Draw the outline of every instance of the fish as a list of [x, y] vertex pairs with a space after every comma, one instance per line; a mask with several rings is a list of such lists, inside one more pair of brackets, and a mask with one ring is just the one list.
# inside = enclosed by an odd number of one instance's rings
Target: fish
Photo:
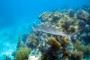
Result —
[[69, 34], [67, 34], [53, 27], [45, 25], [39, 25], [35, 27], [33, 27], [31, 28], [35, 31], [38, 31], [50, 34], [55, 35], [57, 35], [67, 37], [71, 40], [71, 37], [77, 33], [84, 29], [84, 28], [81, 29], [73, 33]]

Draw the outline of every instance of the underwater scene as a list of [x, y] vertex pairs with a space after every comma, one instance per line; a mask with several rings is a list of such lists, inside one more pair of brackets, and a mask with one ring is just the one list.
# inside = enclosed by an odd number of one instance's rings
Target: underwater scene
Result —
[[0, 60], [90, 60], [90, 0], [0, 0]]

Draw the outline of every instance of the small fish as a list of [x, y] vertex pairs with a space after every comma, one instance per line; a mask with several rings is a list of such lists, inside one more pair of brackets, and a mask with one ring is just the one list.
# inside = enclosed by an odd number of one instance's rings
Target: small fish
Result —
[[83, 30], [83, 28], [76, 32], [69, 34], [64, 33], [64, 32], [58, 30], [58, 29], [48, 26], [44, 25], [40, 25], [36, 27], [32, 27], [33, 30], [35, 31], [39, 31], [44, 32], [50, 34], [63, 36], [65, 37], [69, 37], [70, 41], [71, 39], [71, 37], [82, 30]]

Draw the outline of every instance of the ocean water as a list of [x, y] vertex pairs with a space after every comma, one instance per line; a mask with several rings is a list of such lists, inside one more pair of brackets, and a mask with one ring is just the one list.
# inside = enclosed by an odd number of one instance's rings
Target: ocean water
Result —
[[[11, 56], [14, 51], [16, 51], [17, 41], [18, 43], [18, 38], [22, 33], [22, 35], [25, 34], [29, 34], [32, 30], [33, 23], [34, 21], [36, 25], [39, 24], [40, 24], [40, 19], [37, 17], [41, 14], [48, 11], [51, 12], [54, 10], [60, 10], [67, 9], [65, 10], [73, 9], [75, 11], [76, 8], [80, 9], [83, 5], [88, 5], [90, 4], [90, 0], [0, 0], [0, 60], [4, 60], [4, 55], [6, 55], [10, 57], [11, 58], [13, 58], [13, 56]], [[90, 5], [89, 8], [90, 10]]]

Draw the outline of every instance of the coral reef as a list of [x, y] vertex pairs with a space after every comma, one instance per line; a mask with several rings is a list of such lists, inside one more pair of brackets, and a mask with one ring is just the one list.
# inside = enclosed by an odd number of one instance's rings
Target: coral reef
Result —
[[[48, 60], [49, 59], [49, 60], [52, 60], [53, 59], [53, 60], [55, 59], [58, 60], [58, 59], [61, 59], [61, 58], [66, 59], [67, 58], [68, 59], [68, 57], [70, 57], [69, 53], [70, 54], [70, 52], [71, 50], [70, 49], [73, 49], [68, 47], [69, 44], [71, 43], [68, 38], [68, 37], [65, 37], [65, 38], [64, 37], [59, 37], [60, 39], [57, 39], [57, 36], [53, 36], [52, 35], [48, 38], [46, 40], [44, 40], [46, 44], [45, 46], [44, 45], [43, 46], [41, 45], [38, 48], [42, 52], [42, 60]], [[50, 46], [47, 46], [50, 45]], [[63, 53], [63, 52], [65, 52]], [[63, 38], [64, 38], [64, 39]], [[63, 58], [64, 57], [64, 58]]]
[[[65, 9], [61, 11], [56, 11], [56, 10], [52, 12], [45, 12], [41, 14], [40, 14], [38, 18], [40, 19], [40, 24], [39, 24], [36, 26], [32, 27], [33, 31], [32, 32], [28, 34], [24, 34], [21, 40], [21, 35], [18, 40], [17, 49], [14, 56], [16, 57], [13, 59], [21, 60], [25, 59], [32, 60], [81, 60], [86, 58], [86, 54], [89, 55], [90, 55], [90, 50], [89, 46], [90, 42], [89, 39], [90, 41], [90, 16], [89, 11], [84, 9], [80, 10], [77, 13], [75, 10], [69, 9], [70, 10]], [[85, 8], [88, 9], [88, 8], [89, 7]]]

